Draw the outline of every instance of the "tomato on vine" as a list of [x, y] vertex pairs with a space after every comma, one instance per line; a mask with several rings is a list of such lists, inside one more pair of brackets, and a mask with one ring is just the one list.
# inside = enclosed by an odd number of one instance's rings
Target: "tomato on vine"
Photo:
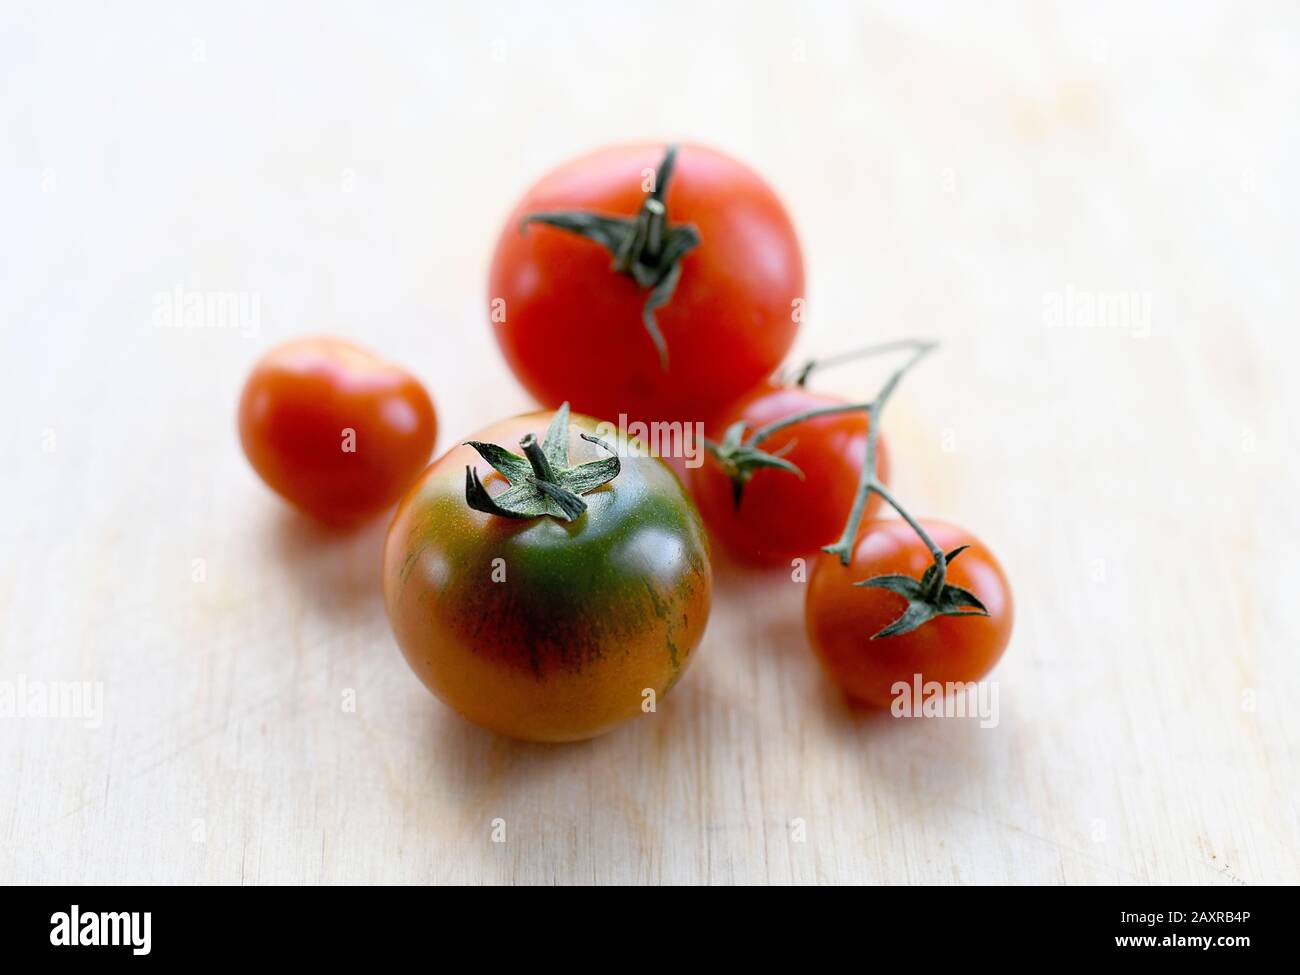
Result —
[[562, 165], [528, 190], [507, 220], [493, 255], [488, 291], [490, 321], [505, 358], [523, 385], [547, 407], [568, 399], [581, 412], [616, 421], [622, 412], [634, 421], [707, 420], [774, 371], [794, 338], [804, 286], [802, 258], [791, 220], [772, 190], [752, 170], [718, 151], [693, 144], [667, 148], [645, 144], [605, 148]]
[[[900, 684], [911, 688], [914, 679], [946, 685], [978, 680], [995, 664], [1009, 642], [1013, 613], [1010, 589], [1005, 575], [990, 551], [966, 532], [942, 522], [915, 520], [882, 482], [877, 462], [880, 414], [904, 374], [935, 346], [929, 342], [894, 343], [912, 349], [912, 355], [887, 381], [874, 399], [864, 404], [869, 422], [866, 453], [851, 509], [838, 541], [825, 546], [810, 578], [805, 602], [805, 623], [810, 643], [830, 676], [854, 702], [887, 707]], [[863, 520], [873, 494], [894, 509], [902, 520]]]
[[429, 460], [436, 437], [436, 416], [432, 402], [421, 383], [407, 371], [350, 342], [328, 336], [293, 340], [271, 350], [257, 363], [243, 387], [237, 416], [241, 443], [251, 465], [267, 485], [298, 508], [329, 525], [348, 526], [375, 515], [396, 502]]
[[[868, 446], [869, 417], [866, 403], [853, 403], [808, 389], [806, 383], [813, 370], [829, 364], [915, 344], [891, 343], [805, 364], [792, 381], [768, 380], [731, 406], [714, 428], [726, 431], [717, 441], [707, 441], [708, 453], [701, 465], [688, 471], [689, 484], [712, 535], [738, 560], [756, 564], [776, 565], [810, 553], [833, 541], [852, 511]], [[881, 435], [876, 442], [876, 474], [883, 483], [889, 479], [888, 453]], [[880, 499], [871, 497], [865, 514], [869, 515], [880, 507]]]
[[926, 520], [919, 523], [933, 543], [945, 552], [945, 579], [937, 587], [934, 556], [924, 539], [905, 520], [893, 519], [865, 522], [846, 568], [835, 555], [822, 554], [809, 577], [804, 620], [811, 645], [828, 674], [854, 703], [888, 708], [899, 682], [910, 686], [917, 674], [923, 682], [968, 682], [980, 679], [995, 665], [1008, 644], [1013, 622], [1013, 603], [1007, 576], [989, 549], [966, 531], [944, 522]]
[[[596, 736], [652, 708], [679, 681], [703, 635], [712, 598], [708, 542], [697, 512], [673, 472], [659, 459], [643, 455], [632, 441], [617, 450], [601, 438], [602, 428], [593, 418], [570, 414], [566, 402], [557, 412], [523, 415], [488, 427], [432, 464], [402, 501], [386, 538], [383, 561], [385, 603], [396, 638], [410, 666], [433, 693], [468, 720], [508, 736], [535, 741], [570, 741]], [[519, 443], [521, 455], [504, 448], [502, 443]]]

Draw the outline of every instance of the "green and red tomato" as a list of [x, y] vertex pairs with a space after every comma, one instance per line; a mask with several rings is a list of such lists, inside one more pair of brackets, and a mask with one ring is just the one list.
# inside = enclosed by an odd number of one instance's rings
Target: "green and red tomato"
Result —
[[[620, 446], [617, 475], [581, 495], [583, 510], [529, 515], [490, 513], [493, 506], [516, 503], [515, 511], [541, 511], [550, 497], [537, 494], [520, 509], [519, 492], [531, 490], [542, 471], [529, 471], [522, 457], [485, 452], [524, 443], [536, 452], [541, 445], [558, 471], [572, 458], [574, 476], [608, 461], [609, 450], [591, 439], [606, 432], [594, 419], [560, 410], [516, 417], [494, 424], [447, 452], [425, 471], [400, 504], [385, 541], [382, 581], [389, 618], [407, 662], [435, 695], [470, 721], [508, 736], [535, 741], [567, 741], [593, 737], [655, 707], [684, 674], [703, 635], [712, 597], [708, 542], [697, 511], [673, 472], [660, 460], [637, 453], [635, 444]], [[567, 458], [552, 451], [556, 429], [562, 428]]]

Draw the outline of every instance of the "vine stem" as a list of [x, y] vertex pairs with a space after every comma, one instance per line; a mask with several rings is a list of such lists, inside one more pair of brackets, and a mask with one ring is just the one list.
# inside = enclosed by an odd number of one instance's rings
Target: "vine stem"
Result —
[[763, 440], [788, 427], [818, 417], [860, 411], [869, 410], [871, 403], [852, 403], [817, 408], [793, 415], [767, 424], [754, 430], [748, 442], [750, 446], [756, 446]]
[[[911, 349], [917, 352], [916, 358], [933, 348], [937, 343], [913, 339], [902, 339], [868, 346], [846, 352], [807, 361], [795, 374], [792, 381], [797, 386], [803, 387], [814, 371], [872, 356], [905, 349]], [[870, 411], [873, 401], [817, 408], [774, 421], [754, 430], [748, 442], [750, 446], [757, 446], [760, 442], [787, 427], [818, 417], [858, 411]], [[900, 372], [905, 371], [911, 365], [910, 361]]]
[[843, 566], [848, 566], [852, 551], [871, 493], [875, 492], [900, 515], [917, 534], [934, 558], [935, 570], [926, 586], [925, 595], [932, 600], [942, 592], [946, 577], [946, 556], [916, 519], [912, 517], [876, 475], [881, 412], [903, 376], [922, 358], [938, 345], [933, 341], [906, 339], [883, 343], [819, 360], [811, 360], [800, 369], [794, 381], [801, 387], [815, 369], [879, 353], [909, 349], [913, 353], [886, 381], [874, 399], [867, 402], [819, 407], [776, 420], [755, 429], [746, 441], [744, 446], [756, 449], [760, 443], [781, 430], [818, 417], [865, 410], [868, 417], [867, 449], [852, 507], [841, 536], [835, 543], [824, 547], [823, 551], [837, 556]]
[[813, 372], [829, 367], [855, 361], [859, 359], [904, 349], [915, 349], [918, 345], [918, 339], [901, 339], [872, 345], [818, 359], [810, 359], [795, 373], [793, 381], [796, 386], [804, 387]]
[[906, 362], [889, 377], [875, 398], [867, 406], [869, 424], [866, 454], [852, 508], [841, 536], [836, 542], [823, 548], [825, 552], [837, 556], [843, 566], [848, 566], [853, 548], [870, 495], [873, 491], [880, 495], [917, 533], [932, 554], [937, 570], [933, 579], [931, 592], [938, 593], [944, 584], [946, 569], [946, 559], [944, 554], [917, 522], [877, 478], [876, 471], [881, 412], [903, 376], [922, 358], [936, 347], [938, 343], [918, 340], [904, 340], [887, 344], [890, 349], [911, 348], [913, 353]]
[[926, 590], [927, 597], [933, 598], [942, 590], [946, 575], [946, 555], [936, 544], [916, 519], [905, 510], [900, 503], [885, 486], [877, 482], [874, 477], [870, 489], [874, 491], [901, 516], [916, 533], [929, 550], [937, 568], [936, 575]]

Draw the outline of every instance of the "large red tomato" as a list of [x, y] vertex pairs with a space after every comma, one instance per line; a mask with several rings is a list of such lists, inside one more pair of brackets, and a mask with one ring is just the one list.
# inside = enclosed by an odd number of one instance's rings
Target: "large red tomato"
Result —
[[[532, 186], [507, 219], [492, 260], [488, 291], [491, 326], [509, 364], [524, 386], [547, 407], [570, 399], [575, 410], [615, 421], [625, 412], [631, 420], [706, 420], [774, 371], [793, 341], [804, 287], [803, 263], [792, 223], [772, 190], [750, 169], [722, 153], [697, 145], [681, 145], [668, 174], [658, 169], [666, 158], [662, 143], [605, 148], [567, 163]], [[527, 217], [559, 213], [566, 227], [587, 218], [588, 235]], [[624, 271], [613, 269], [622, 242]], [[680, 253], [678, 261], [662, 261], [670, 253]]]

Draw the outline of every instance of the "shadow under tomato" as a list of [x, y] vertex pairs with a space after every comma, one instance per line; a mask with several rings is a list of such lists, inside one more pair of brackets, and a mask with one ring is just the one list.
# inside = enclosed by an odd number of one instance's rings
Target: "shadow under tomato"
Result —
[[807, 644], [803, 620], [806, 584], [795, 579], [789, 566], [764, 568], [720, 558], [714, 554], [714, 600], [712, 630], [725, 629], [727, 638], [745, 643], [744, 654], [750, 665], [771, 665], [796, 657], [813, 666], [817, 665]]
[[[471, 837], [481, 830], [484, 837], [496, 818], [504, 819], [514, 838], [541, 843], [566, 835], [583, 819], [577, 804], [595, 803], [604, 811], [623, 814], [633, 829], [652, 835], [637, 800], [647, 788], [669, 794], [671, 770], [696, 761], [702, 746], [704, 714], [717, 703], [708, 701], [689, 680], [702, 675], [688, 673], [683, 683], [662, 699], [655, 713], [639, 715], [598, 738], [568, 743], [536, 743], [511, 739], [476, 726], [430, 696], [417, 731], [428, 745], [417, 750], [412, 786], [457, 799], [461, 812], [460, 825]], [[656, 842], [659, 838], [648, 834], [645, 841]]]
[[850, 700], [824, 673], [820, 678], [815, 706], [821, 710], [828, 742], [850, 761], [860, 761], [873, 790], [904, 808], [920, 806], [950, 808], [980, 814], [970, 804], [970, 797], [978, 794], [991, 769], [1005, 765], [995, 754], [1018, 746], [1007, 737], [1011, 729], [1004, 727], [983, 728], [978, 717], [921, 717], [897, 716], [888, 709]]
[[303, 600], [331, 618], [348, 618], [368, 621], [383, 618], [381, 555], [389, 517], [386, 513], [357, 526], [345, 529], [326, 526], [286, 506], [281, 506], [268, 533], [271, 546], [282, 569], [282, 579], [301, 593]]

